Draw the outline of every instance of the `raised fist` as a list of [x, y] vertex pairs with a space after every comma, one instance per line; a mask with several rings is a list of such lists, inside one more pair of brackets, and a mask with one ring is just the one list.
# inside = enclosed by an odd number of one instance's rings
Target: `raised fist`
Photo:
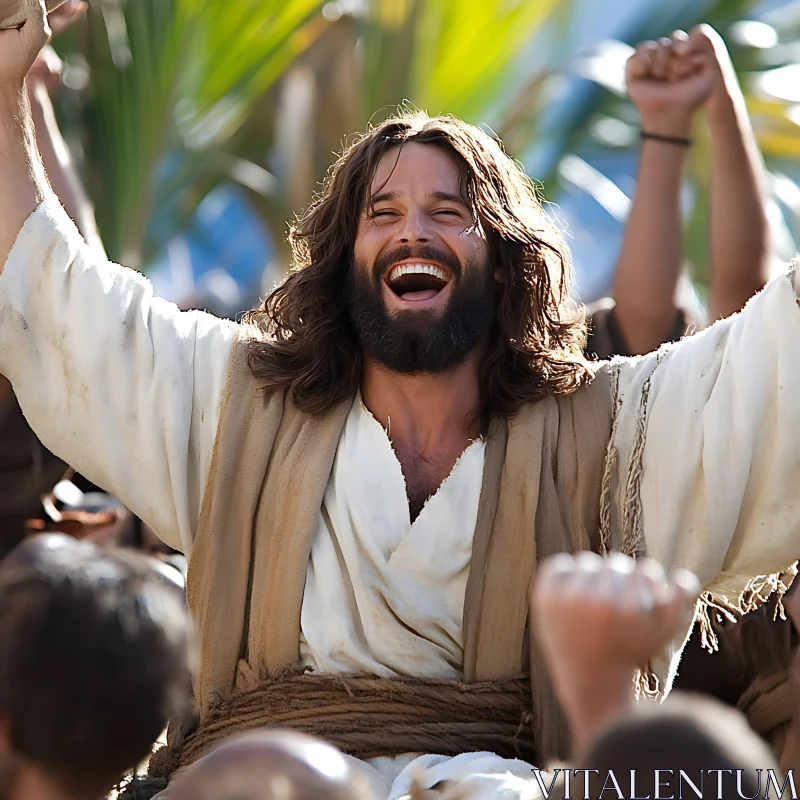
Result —
[[707, 25], [701, 25], [692, 29], [688, 37], [689, 51], [692, 57], [701, 65], [711, 82], [712, 88], [706, 104], [706, 109], [712, 114], [721, 109], [732, 95], [742, 95], [734, 67], [723, 39], [714, 29]]
[[40, 52], [47, 42], [51, 32], [47, 21], [44, 0], [39, 0], [32, 4], [24, 22], [17, 28], [0, 30], [0, 95], [17, 96], [24, 85], [25, 78]]
[[718, 77], [712, 53], [698, 35], [675, 32], [672, 37], [640, 44], [626, 64], [626, 82], [629, 95], [641, 114], [643, 127], [650, 132], [671, 136], [687, 136], [693, 114], [707, 102], [716, 88]]
[[679, 635], [687, 632], [700, 587], [695, 575], [681, 569], [669, 578], [657, 562], [645, 559], [637, 561], [618, 553], [604, 559], [587, 551], [574, 557], [563, 554], [544, 562], [539, 569], [532, 593], [532, 612], [539, 638], [554, 676], [559, 674], [577, 678], [620, 671], [631, 673], [636, 666], [643, 666]]

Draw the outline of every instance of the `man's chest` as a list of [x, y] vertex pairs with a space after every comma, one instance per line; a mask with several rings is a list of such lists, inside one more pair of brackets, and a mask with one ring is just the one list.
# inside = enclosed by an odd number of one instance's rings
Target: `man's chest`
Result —
[[[303, 598], [301, 651], [305, 663], [325, 672], [392, 671], [398, 674], [455, 678], [461, 673], [463, 660], [463, 612], [484, 471], [485, 444], [477, 440], [460, 455], [455, 466], [428, 464], [408, 474], [415, 483], [409, 487], [401, 460], [380, 426], [351, 424], [340, 442], [320, 514], [307, 571]], [[412, 516], [409, 499], [415, 493], [421, 512]]]
[[412, 522], [416, 519], [429, 498], [433, 497], [451, 474], [455, 466], [466, 447], [449, 452], [441, 453], [426, 457], [416, 454], [397, 455], [405, 482], [406, 493]]

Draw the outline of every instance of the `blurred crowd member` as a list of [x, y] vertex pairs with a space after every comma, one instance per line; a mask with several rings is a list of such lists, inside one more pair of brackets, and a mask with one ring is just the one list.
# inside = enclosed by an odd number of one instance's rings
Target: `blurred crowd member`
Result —
[[[636, 562], [618, 553], [606, 560], [588, 552], [575, 557], [561, 554], [544, 563], [537, 574], [531, 598], [532, 618], [543, 646], [550, 673], [573, 733], [573, 759], [561, 769], [588, 770], [592, 798], [616, 789], [608, 783], [610, 772], [627, 796], [650, 797], [684, 795], [676, 790], [682, 771], [707, 799], [755, 797], [767, 787], [769, 769], [782, 784], [779, 766], [765, 744], [751, 731], [743, 714], [702, 695], [674, 694], [663, 705], [635, 704], [629, 689], [637, 671], [656, 657], [666, 645], [685, 630], [686, 619], [691, 618], [700, 586], [695, 576], [682, 570], [668, 577], [658, 563], [645, 559]], [[632, 786], [631, 770], [635, 770], [635, 795]], [[555, 775], [565, 787], [564, 772]], [[580, 773], [574, 779], [584, 786]]]
[[[676, 294], [683, 258], [680, 201], [682, 175], [690, 147], [694, 115], [704, 108], [711, 133], [710, 250], [713, 270], [709, 294], [709, 315], [714, 319], [735, 313], [766, 284], [769, 257], [764, 168], [736, 75], [721, 37], [708, 26], [700, 26], [687, 35], [678, 31], [669, 39], [642, 43], [627, 64], [628, 93], [641, 114], [642, 150], [636, 191], [614, 279], [613, 300], [600, 301], [592, 310], [587, 353], [600, 358], [642, 354], [704, 326], [685, 309], [676, 307]], [[785, 673], [789, 655], [789, 626], [775, 612], [774, 602], [762, 610], [753, 611], [742, 624], [732, 626], [712, 616], [719, 649], [713, 658], [703, 649], [699, 627], [695, 629], [682, 659], [675, 688], [705, 691], [733, 705], [741, 702], [780, 754], [786, 719], [782, 712], [763, 712], [764, 696]]]
[[[527, 797], [532, 768], [568, 747], [567, 733], [533, 637], [526, 636], [529, 585], [539, 560], [555, 552], [615, 549], [691, 569], [712, 598], [737, 602], [754, 577], [772, 575], [800, 556], [798, 499], [791, 490], [800, 474], [800, 448], [793, 404], [800, 395], [800, 315], [793, 273], [779, 276], [740, 313], [649, 357], [592, 365], [582, 357], [584, 316], [570, 301], [569, 259], [528, 177], [489, 135], [452, 117], [405, 114], [377, 125], [345, 150], [321, 193], [291, 233], [296, 270], [242, 326], [159, 301], [143, 276], [109, 263], [85, 244], [42, 176], [24, 101], [25, 74], [46, 38], [45, 21], [33, 5], [24, 27], [0, 34], [0, 251], [9, 254], [0, 277], [0, 359], [36, 432], [80, 471], [115, 493], [168, 542], [191, 553], [188, 600], [199, 629], [201, 656], [196, 687], [197, 716], [173, 727], [167, 753], [180, 768], [240, 726], [290, 725], [321, 734], [361, 761], [393, 798], [412, 772], [424, 770], [426, 792], [446, 783], [482, 783], [474, 798]], [[666, 691], [676, 660], [673, 646], [648, 674], [652, 691]]]
[[150, 752], [168, 719], [186, 700], [189, 683], [188, 622], [181, 594], [142, 557], [129, 553], [107, 551], [59, 534], [45, 534], [22, 543], [0, 566], [0, 772], [6, 785], [0, 786], [2, 800], [99, 800]]
[[550, 675], [572, 731], [573, 756], [579, 760], [600, 729], [610, 718], [633, 709], [636, 703], [630, 689], [638, 670], [653, 659], [677, 637], [684, 633], [701, 588], [696, 577], [683, 569], [668, 577], [660, 564], [649, 559], [634, 560], [617, 552], [606, 558], [588, 552], [575, 556], [561, 554], [544, 561], [537, 572], [531, 597], [531, 619], [542, 646]]
[[[796, 775], [800, 776], [800, 649], [795, 649], [791, 660], [786, 683], [788, 691], [786, 696], [781, 698], [781, 702], [785, 702], [790, 708], [791, 721], [787, 735], [782, 762], [782, 767], [793, 770]], [[793, 591], [787, 600], [786, 607], [795, 635], [800, 634], [800, 593]]]
[[329, 744], [317, 739], [288, 731], [271, 731], [247, 734], [227, 740], [179, 775], [170, 788], [169, 800], [373, 800], [368, 780], [359, 773], [357, 763]]
[[716, 32], [704, 24], [689, 33], [677, 32], [669, 39], [642, 43], [626, 65], [627, 92], [641, 114], [641, 154], [636, 191], [613, 281], [612, 300], [601, 301], [593, 308], [587, 352], [600, 358], [647, 353], [702, 326], [677, 304], [677, 289], [683, 261], [680, 195], [682, 175], [692, 141], [693, 119], [700, 108], [705, 110], [711, 135], [710, 245], [712, 276], [709, 292], [709, 315], [712, 321], [739, 311], [750, 297], [766, 285], [769, 261], [769, 234], [766, 209], [765, 172], [740, 87], [724, 43]]
[[772, 752], [750, 727], [742, 713], [709, 696], [677, 692], [661, 706], [644, 705], [612, 721], [600, 731], [579, 762], [582, 769], [596, 771], [590, 784], [595, 790], [591, 797], [603, 798], [602, 788], [612, 773], [626, 792], [631, 784], [631, 770], [635, 770], [634, 789], [628, 797], [701, 797], [707, 800], [738, 800], [768, 796], [784, 784], [785, 776]]

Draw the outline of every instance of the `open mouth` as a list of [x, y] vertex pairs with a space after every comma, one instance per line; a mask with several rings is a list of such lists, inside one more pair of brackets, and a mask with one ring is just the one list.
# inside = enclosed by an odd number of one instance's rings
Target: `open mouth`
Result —
[[450, 275], [442, 268], [436, 265], [424, 264], [404, 263], [393, 267], [388, 274], [386, 281], [393, 293], [405, 301], [422, 301], [432, 299], [450, 282]]

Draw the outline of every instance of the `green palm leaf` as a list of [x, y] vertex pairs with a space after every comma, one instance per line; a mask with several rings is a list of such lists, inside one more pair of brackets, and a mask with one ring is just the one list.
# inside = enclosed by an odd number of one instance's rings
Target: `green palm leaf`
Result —
[[222, 150], [247, 119], [259, 99], [291, 63], [318, 36], [325, 23], [320, 16], [321, 0], [157, 0], [102, 0], [91, 11], [82, 47], [90, 68], [91, 80], [83, 120], [84, 147], [91, 156], [87, 161], [90, 192], [96, 204], [99, 228], [111, 257], [137, 267], [187, 220], [207, 192], [222, 178], [231, 163]]
[[500, 93], [517, 57], [543, 23], [566, 4], [556, 0], [407, 0], [373, 0], [364, 30], [365, 64], [365, 105], [368, 117], [381, 110], [384, 115], [405, 100], [433, 114], [450, 113], [474, 122], [485, 121], [486, 114]]
[[435, 113], [451, 113], [472, 121], [484, 121], [479, 119], [492, 104], [521, 49], [527, 44], [538, 29], [562, 3], [552, 0], [519, 0], [513, 3], [506, 0], [465, 0], [455, 3], [444, 0], [428, 0], [420, 17], [417, 56], [412, 77], [412, 99]]

